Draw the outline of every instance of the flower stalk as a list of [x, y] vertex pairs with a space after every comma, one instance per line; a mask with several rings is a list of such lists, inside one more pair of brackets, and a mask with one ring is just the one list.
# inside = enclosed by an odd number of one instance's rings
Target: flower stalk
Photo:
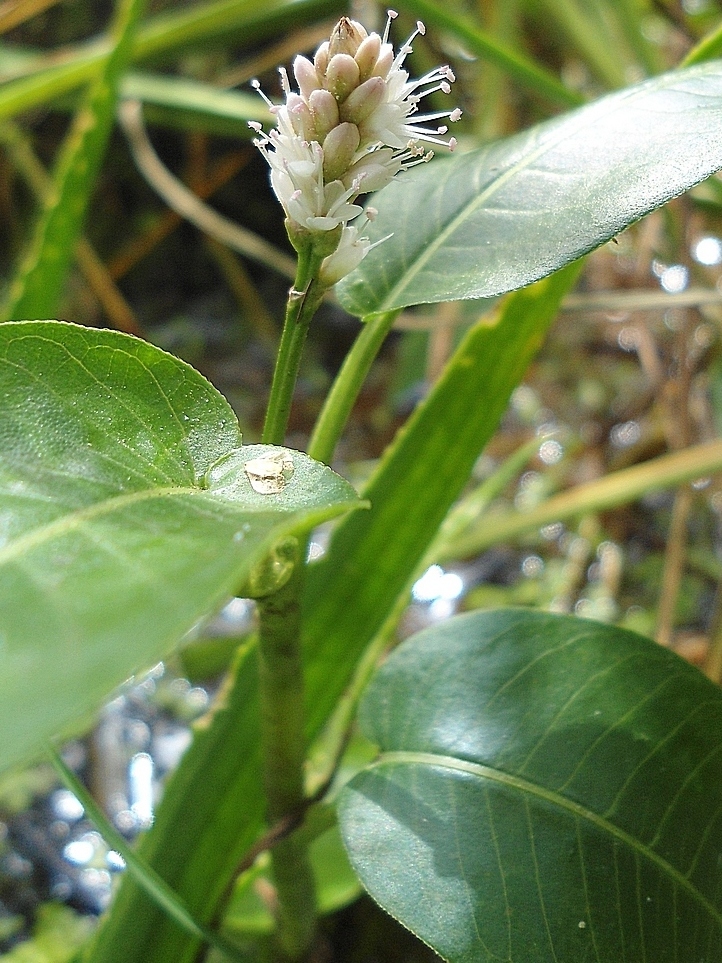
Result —
[[[278, 591], [259, 601], [259, 677], [263, 776], [267, 802], [267, 818], [270, 826], [301, 812], [305, 804], [304, 781], [304, 766], [306, 751], [303, 708], [304, 694], [301, 650], [298, 641], [300, 633], [300, 593], [303, 568], [298, 564], [289, 582]], [[277, 942], [281, 959], [302, 960], [309, 952], [315, 939], [316, 925], [315, 886], [306, 844], [292, 833], [277, 843], [271, 850], [271, 863], [276, 892]]]
[[297, 249], [299, 254], [295, 282], [289, 293], [283, 329], [277, 357], [262, 435], [262, 442], [266, 444], [283, 444], [290, 414], [293, 396], [307, 333], [311, 322], [327, 289], [319, 279], [319, 272], [329, 246], [336, 244], [339, 230], [329, 235], [322, 235], [320, 244], [311, 234], [304, 238], [296, 236]]
[[[287, 235], [298, 254], [297, 274], [290, 292], [262, 438], [263, 443], [283, 445], [305, 340], [311, 321], [327, 289], [351, 271], [382, 238], [372, 243], [365, 230], [376, 214], [373, 207], [360, 204], [361, 196], [382, 188], [404, 169], [429, 160], [433, 153], [419, 142], [454, 148], [456, 143], [440, 120], [458, 121], [459, 109], [421, 114], [417, 106], [423, 97], [437, 91], [449, 93], [455, 75], [445, 65], [412, 82], [403, 66], [414, 38], [425, 31], [422, 23], [396, 54], [388, 38], [395, 13], [390, 12], [383, 36], [368, 32], [357, 22], [343, 17], [311, 60], [299, 55], [292, 65], [298, 91], [293, 91], [285, 68], [280, 71], [285, 104], [275, 105], [263, 95], [277, 122], [269, 134], [257, 123], [250, 124], [257, 134], [255, 142], [269, 166], [272, 186], [285, 211]], [[304, 804], [304, 772], [303, 667], [300, 643], [300, 608], [303, 562], [298, 562], [290, 581], [275, 593], [259, 601], [259, 659], [263, 766], [269, 823], [274, 824], [299, 814]], [[315, 890], [308, 855], [303, 839], [293, 834], [277, 843], [271, 854], [277, 901], [277, 942], [282, 958], [298, 961], [310, 955], [316, 932]], [[341, 390], [337, 391], [320, 435], [314, 434], [313, 445], [329, 457], [362, 379], [391, 322], [391, 314], [371, 330], [368, 347], [356, 360], [357, 372], [346, 369]]]

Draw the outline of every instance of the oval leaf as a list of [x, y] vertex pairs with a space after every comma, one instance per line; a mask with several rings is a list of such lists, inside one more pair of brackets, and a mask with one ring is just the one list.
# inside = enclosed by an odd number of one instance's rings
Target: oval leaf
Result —
[[350, 484], [301, 453], [287, 453], [280, 492], [265, 495], [252, 489], [246, 463], [284, 452], [262, 445], [241, 449], [238, 424], [228, 403], [205, 379], [186, 364], [130, 336], [57, 322], [19, 322], [0, 325], [0, 754], [0, 767], [15, 762], [38, 748], [52, 734], [93, 707], [112, 688], [137, 669], [156, 660], [203, 616], [228, 597], [279, 539], [360, 504]]
[[581, 960], [717, 963], [722, 952], [722, 811], [719, 788], [722, 783], [722, 693], [695, 669], [649, 640], [606, 625], [545, 613], [504, 610], [463, 616], [420, 633], [398, 649], [376, 675], [361, 705], [362, 729], [383, 748], [381, 758], [344, 788], [340, 804], [341, 828], [354, 865], [366, 887], [382, 906], [449, 960], [460, 963], [506, 960], [515, 963], [558, 963]]
[[614, 236], [637, 219], [722, 168], [722, 60], [656, 77], [510, 138], [472, 152], [417, 167], [395, 180], [373, 202], [379, 213], [367, 234], [374, 241], [393, 233], [393, 237], [372, 250], [357, 269], [338, 285], [339, 298], [347, 310], [360, 316], [420, 303], [493, 296], [525, 285], [552, 272]]

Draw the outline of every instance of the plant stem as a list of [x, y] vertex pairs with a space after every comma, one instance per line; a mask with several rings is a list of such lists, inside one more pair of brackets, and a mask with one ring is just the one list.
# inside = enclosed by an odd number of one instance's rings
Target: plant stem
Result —
[[[301, 810], [305, 803], [304, 788], [304, 764], [305, 758], [303, 674], [300, 640], [302, 565], [298, 565], [290, 581], [277, 592], [259, 601], [260, 630], [259, 637], [259, 681], [263, 774], [267, 803], [267, 818], [271, 825]], [[272, 868], [277, 893], [278, 939], [283, 955], [292, 960], [301, 960], [312, 946], [316, 923], [315, 889], [306, 844], [295, 835], [280, 840], [271, 852]]]
[[289, 293], [284, 323], [262, 436], [262, 443], [279, 445], [283, 443], [289, 418], [293, 395], [309, 324], [320, 303], [324, 290], [318, 283], [317, 274], [322, 258], [309, 246], [299, 251], [299, 257], [295, 282]]
[[391, 311], [371, 317], [365, 324], [348, 354], [331, 388], [315, 426], [308, 447], [308, 454], [320, 462], [329, 463], [354, 403], [373, 361], [399, 312]]

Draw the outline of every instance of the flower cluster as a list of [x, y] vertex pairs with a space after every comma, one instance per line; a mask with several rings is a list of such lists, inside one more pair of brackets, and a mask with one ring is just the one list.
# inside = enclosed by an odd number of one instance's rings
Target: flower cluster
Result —
[[[453, 122], [461, 116], [460, 110], [418, 114], [418, 102], [435, 91], [450, 92], [454, 76], [449, 66], [438, 67], [415, 81], [402, 66], [416, 35], [425, 33], [422, 22], [396, 55], [388, 39], [390, 25], [396, 14], [390, 10], [384, 34], [368, 33], [360, 23], [344, 17], [335, 25], [329, 40], [320, 45], [312, 61], [302, 56], [296, 57], [292, 68], [299, 92], [292, 91], [286, 70], [280, 69], [286, 104], [276, 106], [266, 98], [277, 124], [267, 135], [259, 123], [250, 124], [259, 136], [254, 142], [269, 163], [273, 188], [285, 211], [291, 239], [295, 242], [305, 235], [338, 232], [338, 244], [322, 263], [321, 280], [328, 286], [352, 270], [373, 246], [360, 229], [348, 223], [362, 213], [359, 196], [383, 188], [401, 170], [429, 159], [433, 154], [420, 146], [419, 141], [455, 148], [455, 138], [444, 139], [448, 127], [427, 128], [426, 124], [446, 118]], [[374, 210], [367, 207], [367, 219], [373, 219]]]

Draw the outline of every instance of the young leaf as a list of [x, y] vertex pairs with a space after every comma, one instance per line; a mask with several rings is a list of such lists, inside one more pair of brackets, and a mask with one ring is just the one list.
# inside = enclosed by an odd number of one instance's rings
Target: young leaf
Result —
[[610, 626], [547, 613], [502, 610], [462, 616], [418, 634], [398, 649], [378, 672], [363, 700], [360, 717], [363, 731], [383, 749], [380, 758], [343, 791], [340, 804], [341, 828], [354, 865], [372, 896], [451, 963], [597, 961], [717, 961], [722, 951], [722, 870], [718, 856], [722, 843], [720, 810], [722, 693], [694, 668], [649, 640]]
[[262, 494], [251, 486], [250, 462], [283, 452], [263, 445], [239, 449], [240, 436], [233, 410], [208, 382], [186, 364], [130, 336], [57, 322], [20, 322], [0, 325], [0, 613], [0, 766], [8, 765], [37, 750], [48, 737], [92, 708], [110, 689], [140, 667], [156, 660], [200, 619], [232, 593], [278, 540], [359, 504], [352, 487], [332, 472], [301, 453], [287, 453], [293, 470], [276, 461], [278, 493]]
[[339, 299], [349, 312], [362, 316], [419, 303], [487, 297], [520, 287], [552, 272], [614, 236], [637, 219], [722, 168], [722, 60], [667, 74], [627, 89], [495, 144], [405, 172], [373, 200], [379, 212], [368, 233], [373, 241], [393, 233], [393, 237], [372, 250], [357, 269], [338, 285]]

